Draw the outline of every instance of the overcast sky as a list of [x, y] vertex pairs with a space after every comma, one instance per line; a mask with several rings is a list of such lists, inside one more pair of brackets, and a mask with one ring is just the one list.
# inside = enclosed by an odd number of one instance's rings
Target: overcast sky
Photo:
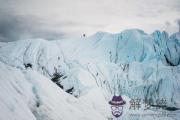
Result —
[[114, 33], [120, 32], [125, 29], [138, 28], [143, 30], [148, 33], [150, 33], [157, 29], [161, 30], [165, 30], [171, 33], [178, 31], [177, 20], [180, 19], [180, 0], [0, 0], [0, 41], [10, 41], [27, 38], [36, 37], [48, 39], [58, 39], [66, 37], [75, 37], [82, 36], [83, 33], [90, 35], [98, 31], [104, 31]]

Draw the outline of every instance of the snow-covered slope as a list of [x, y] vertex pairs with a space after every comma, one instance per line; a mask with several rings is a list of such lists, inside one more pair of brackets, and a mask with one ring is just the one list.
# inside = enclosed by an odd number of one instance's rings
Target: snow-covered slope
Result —
[[[163, 98], [167, 100], [167, 107], [171, 107], [180, 108], [180, 73], [180, 33], [176, 33], [169, 37], [167, 33], [165, 32], [156, 31], [150, 35], [146, 34], [142, 30], [134, 29], [130, 30], [126, 30], [120, 33], [114, 34], [99, 32], [93, 35], [93, 36], [76, 39], [61, 40], [53, 41], [48, 41], [40, 39], [32, 39], [13, 42], [8, 43], [0, 47], [0, 54], [1, 68], [5, 69], [10, 74], [5, 74], [3, 70], [1, 70], [1, 74], [8, 75], [0, 79], [2, 82], [6, 77], [8, 78], [7, 83], [11, 87], [12, 87], [11, 83], [16, 81], [20, 85], [24, 82], [30, 86], [30, 89], [18, 88], [21, 91], [25, 94], [30, 94], [31, 97], [21, 99], [32, 102], [32, 104], [25, 109], [30, 109], [28, 115], [41, 118], [44, 115], [51, 114], [46, 118], [60, 120], [64, 114], [63, 120], [70, 120], [72, 116], [69, 116], [73, 110], [73, 115], [78, 114], [76, 119], [90, 119], [93, 120], [99, 118], [98, 120], [103, 119], [107, 119], [110, 111], [107, 103], [115, 93], [123, 95], [130, 98], [135, 98], [150, 99], [154, 105], [157, 99]], [[35, 104], [40, 94], [43, 98], [42, 100], [46, 107], [36, 111]], [[14, 80], [9, 78], [8, 76], [14, 77], [19, 74], [23, 76]], [[59, 107], [60, 105], [65, 110], [61, 114], [53, 111], [62, 111]], [[38, 95], [32, 91], [32, 88], [39, 91]], [[27, 64], [31, 64], [32, 68], [26, 69]], [[70, 90], [72, 90], [72, 96], [67, 93], [65, 93]], [[70, 107], [66, 107], [58, 101], [64, 101], [63, 103]], [[86, 115], [86, 118], [82, 115], [90, 112], [93, 114]], [[39, 87], [35, 88], [31, 86], [38, 85]], [[57, 74], [61, 76], [56, 80]], [[89, 106], [89, 111], [85, 108]], [[129, 119], [128, 117], [124, 117], [125, 119]], [[5, 91], [7, 95], [9, 93]], [[0, 97], [3, 98], [3, 94]], [[52, 102], [50, 99], [52, 96]], [[12, 112], [6, 112], [10, 114]], [[42, 81], [45, 79], [46, 82]], [[83, 101], [88, 101], [84, 103]]]
[[24, 64], [31, 63], [34, 69], [40, 71], [43, 69], [48, 70], [46, 71], [50, 74], [52, 74], [51, 72], [55, 69], [52, 67], [56, 67], [58, 68], [57, 64], [61, 64], [63, 63], [59, 63], [63, 61], [63, 56], [57, 45], [41, 39], [37, 39], [33, 40], [23, 40], [15, 42], [7, 43], [9, 44], [1, 48], [1, 59], [6, 63], [11, 65], [12, 66], [16, 66], [22, 69], [24, 68]]
[[[101, 120], [107, 119], [108, 115], [110, 115], [108, 105], [101, 92], [100, 93], [98, 89], [94, 89], [91, 91], [96, 93], [96, 97], [101, 105], [97, 104], [94, 100], [94, 94], [85, 95], [89, 97], [81, 98], [80, 100], [70, 95], [65, 92], [50, 80], [37, 72], [30, 69], [26, 71], [21, 71], [3, 64], [0, 61], [0, 74], [1, 74], [0, 78], [1, 82], [0, 87], [1, 92], [0, 93], [0, 103], [1, 109], [0, 120], [72, 120], [70, 119], [77, 120], [92, 120], [96, 119]], [[100, 105], [102, 109], [97, 109]], [[88, 98], [88, 102], [85, 100]]]
[[129, 29], [131, 30], [126, 30], [120, 33], [114, 34], [99, 32], [87, 38], [84, 38], [76, 40], [71, 40], [57, 41], [66, 55], [72, 59], [83, 61], [84, 61], [85, 58], [87, 61], [95, 58], [96, 60], [112, 62], [116, 63], [121, 62], [129, 63], [130, 62], [136, 61], [140, 62], [147, 61], [153, 59], [155, 59], [162, 60], [165, 65], [179, 65], [178, 61], [180, 56], [179, 53], [180, 46], [179, 43], [179, 39], [180, 33], [176, 33], [169, 37], [167, 33], [165, 32], [156, 31], [151, 35], [149, 35], [138, 29]]

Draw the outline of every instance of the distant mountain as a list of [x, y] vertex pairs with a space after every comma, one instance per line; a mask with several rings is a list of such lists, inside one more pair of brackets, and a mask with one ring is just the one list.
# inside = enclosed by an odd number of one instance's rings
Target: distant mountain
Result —
[[[16, 104], [15, 100], [18, 95], [22, 96], [17, 100], [25, 99], [24, 109], [28, 109], [28, 116], [44, 120], [44, 117], [48, 119], [58, 120], [64, 117], [65, 120], [69, 120], [71, 118], [60, 108], [53, 108], [57, 105], [66, 109], [68, 114], [72, 112], [73, 115], [78, 114], [84, 114], [74, 107], [86, 109], [80, 105], [83, 100], [87, 101], [88, 105], [95, 102], [94, 97], [99, 96], [99, 100], [95, 106], [95, 107], [99, 106], [100, 109], [93, 108], [83, 112], [92, 113], [86, 118], [82, 115], [77, 116], [75, 119], [97, 119], [107, 119], [109, 116], [108, 102], [115, 93], [123, 95], [129, 98], [133, 98], [138, 97], [142, 99], [149, 99], [154, 104], [156, 104], [156, 100], [162, 98], [166, 99], [167, 105], [166, 107], [173, 108], [180, 108], [180, 33], [175, 33], [170, 36], [165, 32], [156, 31], [151, 34], [148, 34], [141, 30], [137, 29], [130, 29], [114, 34], [103, 32], [99, 32], [89, 37], [85, 37], [77, 39], [68, 39], [53, 41], [49, 41], [41, 39], [34, 39], [22, 40], [1, 44], [0, 42], [0, 70], [3, 75], [0, 79], [3, 85], [4, 81], [6, 81], [4, 85], [9, 91], [3, 90], [3, 94], [0, 95], [0, 99], [3, 104], [0, 106], [9, 107], [3, 101], [5, 94], [11, 94], [11, 91], [15, 96], [11, 102], [11, 98], [6, 96], [5, 99], [11, 104]], [[63, 111], [62, 116], [59, 116], [56, 110]], [[33, 103], [42, 97], [41, 103]], [[34, 107], [35, 104], [38, 106], [42, 104], [42, 108], [38, 108]], [[4, 120], [5, 116], [0, 115], [0, 119]], [[11, 113], [7, 107], [8, 114], [12, 114]], [[22, 97], [30, 94], [30, 97]], [[65, 104], [60, 103], [61, 99]], [[77, 106], [76, 101], [80, 101]], [[30, 106], [26, 106], [30, 101]], [[13, 109], [23, 109], [15, 107]], [[126, 115], [123, 119], [128, 119]], [[68, 108], [64, 108], [67, 104]], [[20, 116], [16, 118], [22, 119]], [[29, 88], [25, 89], [27, 85]], [[73, 108], [70, 107], [72, 104]]]

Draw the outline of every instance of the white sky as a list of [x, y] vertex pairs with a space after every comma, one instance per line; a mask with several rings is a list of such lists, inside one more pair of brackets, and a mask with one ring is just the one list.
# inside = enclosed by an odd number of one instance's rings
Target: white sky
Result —
[[0, 8], [4, 10], [4, 11], [8, 11], [12, 13], [17, 15], [28, 16], [33, 16], [37, 18], [38, 22], [42, 23], [44, 28], [49, 29], [56, 32], [61, 32], [62, 31], [72, 36], [77, 36], [81, 35], [85, 33], [89, 35], [94, 33], [98, 31], [104, 31], [113, 33], [114, 32], [120, 32], [125, 29], [136, 28], [143, 29], [145, 32], [150, 33], [157, 29], [161, 30], [165, 30], [170, 33], [179, 31], [176, 22], [180, 17], [180, 0], [0, 0], [1, 4], [0, 3]]

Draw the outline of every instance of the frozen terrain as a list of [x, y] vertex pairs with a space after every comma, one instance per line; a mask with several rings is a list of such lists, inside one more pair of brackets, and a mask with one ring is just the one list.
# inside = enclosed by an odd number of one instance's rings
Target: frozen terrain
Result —
[[[180, 61], [180, 33], [175, 33], [170, 36], [165, 32], [156, 31], [150, 35], [138, 29], [129, 29], [116, 34], [107, 33], [103, 32], [99, 32], [89, 37], [84, 37], [77, 39], [64, 39], [53, 41], [49, 41], [41, 39], [35, 39], [21, 40], [14, 42], [4, 43], [0, 43], [0, 105], [1, 109], [0, 120], [85, 120], [107, 120], [112, 117], [109, 102], [114, 94], [118, 94], [123, 96], [127, 103], [122, 118], [126, 120], [132, 120], [136, 119], [143, 120], [152, 119], [161, 120], [178, 120], [180, 117]], [[144, 111], [143, 108], [139, 110], [129, 110], [130, 105], [129, 101], [134, 98], [150, 100], [154, 106], [152, 109]], [[156, 99], [166, 99], [166, 106], [157, 110]], [[165, 113], [170, 115], [168, 116], [158, 116], [158, 114]]]

